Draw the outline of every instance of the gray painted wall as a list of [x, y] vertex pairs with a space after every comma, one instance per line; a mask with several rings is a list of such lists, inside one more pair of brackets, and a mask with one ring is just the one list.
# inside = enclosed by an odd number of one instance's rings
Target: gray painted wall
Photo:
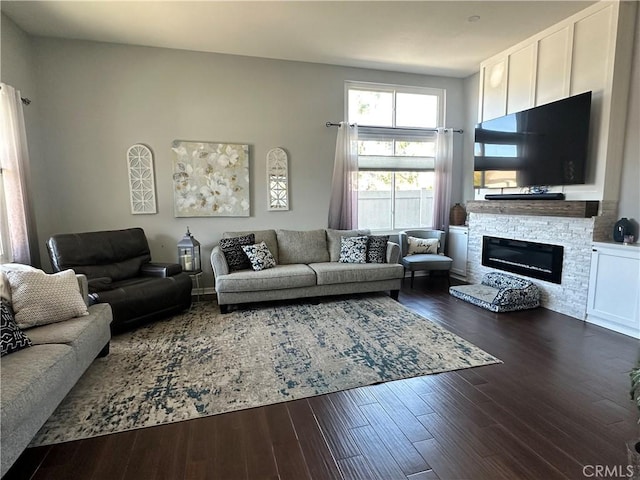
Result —
[[[203, 245], [204, 258], [225, 230], [272, 228], [303, 229], [325, 227], [336, 131], [323, 126], [326, 121], [343, 119], [344, 81], [349, 80], [447, 88], [446, 125], [465, 129], [465, 135], [456, 136], [453, 202], [472, 200], [472, 127], [476, 120], [478, 96], [477, 74], [463, 80], [285, 61], [99, 43], [30, 37], [2, 14], [0, 77], [34, 101], [25, 111], [31, 156], [36, 215], [42, 254], [46, 264], [44, 242], [52, 233], [124, 228], [141, 225], [147, 233], [155, 261], [175, 261], [177, 243], [188, 226]], [[251, 151], [252, 205], [251, 218], [207, 218], [177, 219], [173, 217], [170, 144], [175, 139], [248, 143]], [[134, 215], [130, 213], [125, 155], [128, 147], [135, 143], [145, 143], [154, 151], [158, 215]], [[631, 92], [620, 201], [620, 216], [639, 219], [640, 146], [638, 140], [640, 105], [637, 87]], [[286, 149], [290, 158], [291, 212], [267, 212], [266, 208], [265, 154], [276, 145]], [[640, 82], [640, 50], [636, 33], [632, 86]], [[205, 262], [207, 287], [212, 284], [210, 266]]]
[[[326, 121], [340, 121], [343, 116], [344, 81], [348, 80], [446, 88], [446, 125], [460, 128], [464, 122], [463, 80], [455, 79], [205, 53], [36, 37], [29, 39], [37, 83], [38, 114], [41, 126], [39, 141], [46, 147], [33, 174], [44, 188], [35, 194], [41, 244], [53, 233], [116, 229], [140, 225], [148, 235], [154, 261], [175, 261], [176, 245], [188, 226], [202, 245], [205, 259], [224, 231], [269, 228], [305, 229], [326, 227], [336, 130], [324, 127]], [[246, 143], [250, 145], [251, 197], [251, 218], [175, 218], [173, 212], [171, 143], [175, 139]], [[127, 148], [135, 143], [144, 143], [154, 151], [158, 209], [157, 215], [134, 215], [130, 213], [126, 159]], [[287, 212], [267, 212], [265, 158], [268, 149], [279, 146], [289, 153], [290, 167], [291, 210]], [[460, 171], [462, 137], [455, 140], [455, 163]], [[213, 284], [209, 264], [205, 264], [206, 286]], [[461, 199], [460, 182], [455, 182], [454, 201]], [[4, 64], [3, 69], [21, 68], [16, 62]]]
[[637, 227], [640, 220], [640, 94], [640, 7], [637, 10], [633, 57], [631, 69], [631, 77], [624, 151], [619, 209], [619, 216], [634, 219]]

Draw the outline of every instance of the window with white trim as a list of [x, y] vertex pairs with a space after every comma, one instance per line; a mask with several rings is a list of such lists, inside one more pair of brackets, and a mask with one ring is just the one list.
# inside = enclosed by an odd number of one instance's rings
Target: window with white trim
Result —
[[436, 128], [444, 124], [443, 118], [444, 90], [440, 89], [346, 82], [347, 119], [349, 123], [358, 123], [358, 227], [374, 230], [393, 231], [418, 227], [431, 227], [433, 215], [433, 188], [435, 181]]

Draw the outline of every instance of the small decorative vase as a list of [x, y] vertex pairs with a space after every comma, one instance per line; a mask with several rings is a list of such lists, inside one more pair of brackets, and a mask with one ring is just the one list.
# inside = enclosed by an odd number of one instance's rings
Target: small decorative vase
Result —
[[613, 231], [613, 237], [614, 241], [619, 242], [624, 242], [625, 235], [631, 235], [635, 236], [634, 225], [626, 218], [622, 218], [615, 223]]
[[450, 210], [450, 225], [456, 225], [454, 226], [463, 225], [466, 219], [466, 211], [464, 207], [457, 202]]

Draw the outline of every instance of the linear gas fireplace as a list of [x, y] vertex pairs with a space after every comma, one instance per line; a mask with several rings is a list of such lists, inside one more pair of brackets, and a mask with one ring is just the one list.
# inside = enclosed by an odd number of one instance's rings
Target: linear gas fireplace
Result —
[[564, 247], [560, 246], [526, 241], [487, 236], [483, 236], [482, 255], [482, 265], [531, 277], [559, 284], [561, 284]]

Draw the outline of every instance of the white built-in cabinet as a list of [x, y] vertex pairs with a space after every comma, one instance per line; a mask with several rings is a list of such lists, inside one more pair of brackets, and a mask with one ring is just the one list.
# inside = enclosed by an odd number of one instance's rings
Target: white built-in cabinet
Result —
[[602, 243], [598, 242], [593, 244], [592, 252], [586, 321], [640, 339], [640, 244], [625, 245], [618, 243]]
[[453, 260], [450, 271], [453, 276], [464, 279], [467, 273], [467, 259], [468, 237], [468, 227], [464, 226], [450, 226], [449, 228], [448, 243], [448, 256]]
[[[628, 94], [637, 2], [599, 2], [481, 63], [478, 121], [486, 120], [547, 103], [588, 91], [593, 91], [587, 184], [554, 188], [550, 191], [564, 192], [568, 200], [607, 200], [618, 201], [622, 158], [622, 149]], [[483, 199], [485, 193], [496, 193], [496, 191], [477, 190], [476, 199]], [[517, 193], [520, 189], [504, 189], [506, 193]]]

